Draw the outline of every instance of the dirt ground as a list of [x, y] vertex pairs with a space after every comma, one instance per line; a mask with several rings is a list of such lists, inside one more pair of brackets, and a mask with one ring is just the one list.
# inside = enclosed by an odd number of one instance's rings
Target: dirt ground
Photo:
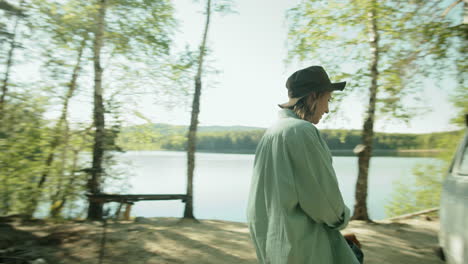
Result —
[[[214, 220], [201, 220], [198, 224], [191, 221], [182, 221], [178, 218], [138, 218], [133, 221], [108, 221], [105, 234], [104, 250], [100, 250], [103, 243], [103, 224], [99, 222], [71, 222], [55, 223], [41, 220], [26, 222], [13, 218], [0, 220], [0, 263], [71, 264], [121, 263], [144, 264], [174, 264], [178, 263], [195, 264], [225, 264], [257, 263], [255, 252], [250, 240], [247, 225], [242, 223]], [[343, 233], [354, 232], [362, 244], [366, 264], [389, 264], [444, 263], [435, 256], [434, 249], [437, 245], [437, 233], [440, 225], [437, 219], [429, 221], [422, 217], [396, 222], [381, 221], [371, 224], [359, 221], [352, 221]]]

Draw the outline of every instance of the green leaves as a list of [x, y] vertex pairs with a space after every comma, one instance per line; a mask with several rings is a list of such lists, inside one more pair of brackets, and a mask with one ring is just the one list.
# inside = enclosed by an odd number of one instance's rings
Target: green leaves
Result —
[[[40, 66], [41, 80], [32, 84], [18, 82], [13, 75], [8, 82], [10, 89], [5, 106], [8, 111], [7, 120], [3, 120], [0, 130], [0, 147], [3, 151], [0, 155], [0, 179], [6, 191], [0, 190], [0, 201], [4, 201], [1, 213], [21, 212], [32, 214], [37, 204], [29, 201], [32, 197], [41, 204], [49, 202], [53, 204], [53, 215], [58, 216], [63, 207], [74, 202], [85, 191], [86, 175], [82, 169], [89, 166], [88, 162], [82, 159], [84, 150], [90, 151], [90, 124], [84, 123], [68, 122], [68, 104], [76, 104], [74, 94], [79, 94], [84, 108], [89, 107], [92, 78], [90, 74], [93, 68], [91, 61], [93, 44], [99, 5], [97, 1], [71, 0], [62, 1], [40, 0], [26, 1], [24, 24], [31, 30], [17, 39], [15, 45], [24, 47], [24, 51], [17, 53], [27, 58], [29, 63]], [[120, 131], [122, 104], [126, 102], [125, 93], [131, 94], [142, 91], [142, 87], [156, 87], [155, 91], [150, 91], [155, 95], [169, 86], [175, 94], [174, 83], [183, 81], [182, 73], [193, 66], [192, 54], [188, 53], [172, 56], [171, 51], [172, 35], [177, 24], [173, 16], [174, 11], [171, 0], [142, 0], [138, 1], [122, 0], [109, 0], [109, 9], [106, 18], [107, 26], [104, 33], [103, 65], [106, 71], [103, 78], [105, 112], [107, 120], [105, 130], [105, 151], [119, 151], [115, 141]], [[39, 109], [41, 102], [29, 100], [32, 95], [32, 91], [36, 91], [48, 99], [44, 107]], [[52, 114], [57, 109], [62, 109], [61, 114], [66, 117], [57, 123]], [[106, 170], [112, 172], [112, 162], [110, 155], [105, 155]], [[0, 27], [4, 24], [10, 28], [13, 22], [1, 18]], [[13, 67], [19, 64], [14, 57]], [[43, 186], [37, 187], [39, 182], [44, 182]], [[107, 179], [118, 177], [117, 173]], [[18, 115], [22, 110], [25, 117]], [[17, 176], [18, 180], [9, 182]]]
[[107, 44], [112, 46], [115, 53], [124, 53], [135, 56], [158, 56], [169, 52], [171, 37], [177, 24], [173, 16], [174, 10], [172, 5], [169, 0], [147, 1], [137, 1], [115, 0], [110, 2], [106, 23], [107, 23], [105, 40]]
[[[462, 62], [459, 56], [466, 57], [460, 49], [466, 42], [461, 41], [466, 35], [450, 26], [450, 22], [440, 15], [446, 7], [438, 1], [376, 1], [377, 17], [377, 27], [380, 35], [379, 48], [379, 90], [378, 94], [379, 104], [377, 110], [379, 116], [400, 118], [406, 120], [411, 116], [419, 113], [422, 109], [402, 107], [402, 98], [421, 92], [422, 88], [421, 78], [428, 77], [441, 80], [447, 76], [462, 72], [466, 61]], [[288, 57], [285, 63], [304, 62], [322, 65], [327, 69], [339, 69], [343, 63], [351, 64], [359, 76], [352, 75], [349, 83], [355, 85], [354, 90], [360, 93], [370, 85], [369, 53], [368, 34], [370, 29], [366, 19], [372, 1], [364, 0], [332, 1], [302, 1], [294, 8], [288, 10], [286, 16], [289, 24], [288, 43]], [[460, 63], [456, 70], [453, 66], [455, 61]]]
[[[464, 134], [462, 130], [450, 133], [435, 135], [432, 137], [428, 134], [425, 140], [427, 146], [444, 150], [435, 158], [438, 160], [430, 164], [420, 164], [413, 168], [413, 173], [414, 179], [406, 179], [395, 182], [396, 186], [389, 203], [386, 207], [386, 212], [389, 217], [400, 215], [439, 206], [442, 187], [442, 182], [445, 177], [450, 165], [457, 146]], [[415, 180], [413, 185], [407, 183]]]
[[4, 214], [8, 212], [17, 212], [29, 200], [21, 194], [27, 191], [36, 180], [39, 172], [42, 168], [43, 159], [45, 155], [44, 150], [48, 136], [50, 131], [46, 128], [47, 122], [41, 117], [45, 110], [44, 104], [40, 104], [38, 100], [29, 99], [22, 101], [15, 100], [6, 105], [0, 131], [0, 184], [3, 186], [0, 189], [0, 213]]

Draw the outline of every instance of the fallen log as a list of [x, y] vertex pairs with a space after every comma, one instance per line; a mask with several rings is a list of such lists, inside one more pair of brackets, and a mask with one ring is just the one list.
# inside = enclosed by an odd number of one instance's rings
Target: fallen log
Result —
[[429, 213], [434, 212], [439, 210], [439, 207], [434, 207], [436, 208], [432, 208], [419, 211], [412, 213], [402, 215], [386, 219], [383, 220], [393, 221], [396, 220], [411, 218], [420, 215]]

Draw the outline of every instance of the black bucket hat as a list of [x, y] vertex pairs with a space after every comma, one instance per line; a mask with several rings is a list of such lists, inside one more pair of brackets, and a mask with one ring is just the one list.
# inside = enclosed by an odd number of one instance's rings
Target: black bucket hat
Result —
[[278, 105], [282, 108], [286, 108], [294, 106], [300, 99], [308, 95], [313, 92], [318, 92], [333, 91], [337, 90], [341, 91], [346, 87], [346, 82], [332, 83], [329, 78], [325, 70], [320, 66], [311, 66], [306, 68], [299, 70], [295, 72], [287, 79], [286, 86], [288, 93], [289, 101], [285, 103]]

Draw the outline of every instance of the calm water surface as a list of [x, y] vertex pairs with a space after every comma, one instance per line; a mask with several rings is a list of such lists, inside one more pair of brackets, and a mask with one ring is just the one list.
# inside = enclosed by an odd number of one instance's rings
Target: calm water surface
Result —
[[[194, 216], [200, 219], [217, 219], [242, 222], [246, 221], [245, 214], [252, 171], [254, 155], [243, 154], [197, 153], [194, 181]], [[132, 173], [126, 192], [134, 194], [183, 194], [186, 190], [186, 152], [154, 151], [130, 151], [117, 156], [121, 169]], [[436, 160], [431, 158], [377, 157], [372, 157], [371, 162], [369, 181], [368, 204], [370, 217], [375, 220], [386, 218], [384, 205], [390, 200], [394, 187], [393, 182], [400, 179], [409, 184], [413, 182], [412, 168], [417, 164], [428, 164]], [[352, 210], [354, 203], [354, 193], [357, 176], [357, 157], [334, 157], [334, 166], [345, 203]], [[183, 215], [184, 205], [180, 200], [175, 201], [144, 201], [136, 203], [132, 210], [132, 215], [148, 217], [166, 216], [179, 217]]]

